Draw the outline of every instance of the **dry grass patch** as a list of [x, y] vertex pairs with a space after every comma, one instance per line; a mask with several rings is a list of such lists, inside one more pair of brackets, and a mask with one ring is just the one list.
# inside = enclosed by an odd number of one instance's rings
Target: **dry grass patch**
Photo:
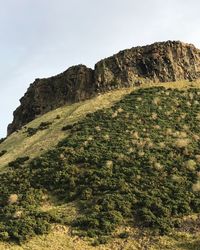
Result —
[[175, 146], [178, 148], [185, 148], [189, 145], [190, 141], [190, 140], [186, 138], [187, 139], [177, 139], [175, 142]]

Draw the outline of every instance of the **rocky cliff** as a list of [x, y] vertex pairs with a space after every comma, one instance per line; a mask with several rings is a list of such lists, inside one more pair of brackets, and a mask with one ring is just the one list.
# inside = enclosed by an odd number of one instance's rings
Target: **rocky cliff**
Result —
[[200, 78], [200, 51], [191, 44], [187, 44], [177, 41], [168, 41], [124, 50], [116, 54], [97, 63], [94, 70], [90, 69], [83, 65], [80, 65], [71, 67], [63, 73], [53, 77], [45, 79], [37, 79], [30, 86], [25, 95], [20, 100], [21, 104], [14, 113], [14, 120], [8, 127], [8, 135], [20, 128], [24, 125], [38, 116], [65, 104], [76, 102], [90, 98], [100, 92], [105, 92], [115, 88], [126, 87], [141, 84], [145, 81], [162, 82], [176, 81], [185, 79], [192, 80]]
[[95, 80], [101, 90], [104, 89], [111, 88], [116, 85], [121, 86], [134, 84], [140, 78], [146, 79], [145, 78], [152, 80], [154, 82], [166, 82], [187, 79], [191, 80], [200, 77], [200, 50], [196, 49], [193, 45], [180, 42], [166, 41], [168, 42], [156, 43], [151, 45], [124, 50], [113, 56], [99, 62], [95, 67]]
[[72, 103], [84, 100], [89, 98], [93, 95], [94, 91], [94, 74], [92, 69], [90, 69], [83, 65], [78, 65], [69, 68], [64, 72], [56, 76], [44, 79], [36, 79], [34, 83], [32, 83], [25, 94], [20, 100], [21, 105], [14, 111], [14, 118], [12, 123], [8, 127], [8, 135], [20, 128], [27, 123], [34, 119], [38, 116], [63, 105], [68, 103]]

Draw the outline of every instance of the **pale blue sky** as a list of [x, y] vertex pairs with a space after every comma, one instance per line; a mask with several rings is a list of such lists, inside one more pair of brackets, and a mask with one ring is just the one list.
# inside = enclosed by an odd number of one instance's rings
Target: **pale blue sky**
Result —
[[125, 48], [152, 43], [156, 41], [173, 40], [180, 40], [194, 44], [200, 48], [200, 0], [139, 0], [30, 0], [0, 0], [0, 49], [1, 53], [0, 68], [0, 137], [5, 137], [7, 124], [12, 121], [12, 113], [19, 104], [19, 100], [22, 96], [30, 84], [37, 78], [47, 77], [60, 73], [65, 70], [70, 66], [81, 63], [91, 67], [99, 60], [115, 53]]

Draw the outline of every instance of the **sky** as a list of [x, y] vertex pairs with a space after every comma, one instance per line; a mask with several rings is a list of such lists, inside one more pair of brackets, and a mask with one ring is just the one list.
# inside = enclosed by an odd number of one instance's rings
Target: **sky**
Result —
[[37, 78], [49, 77], [62, 72], [72, 65], [81, 64], [85, 64], [93, 69], [96, 62], [117, 52], [124, 49], [142, 45], [150, 44], [157, 41], [178, 40], [189, 43], [193, 43], [196, 47], [200, 48], [200, 0], [153, 0], [0, 0], [0, 104], [0, 138], [6, 136], [6, 129], [8, 124], [12, 121], [13, 117], [12, 113], [20, 104], [19, 99], [23, 96], [30, 84]]

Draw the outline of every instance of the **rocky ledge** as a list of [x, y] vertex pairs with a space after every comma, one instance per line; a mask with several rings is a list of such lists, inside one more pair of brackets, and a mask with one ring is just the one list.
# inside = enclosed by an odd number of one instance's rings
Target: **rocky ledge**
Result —
[[121, 51], [118, 53], [97, 63], [94, 70], [90, 69], [83, 65], [79, 65], [71, 67], [61, 74], [56, 76], [44, 79], [37, 79], [30, 86], [24, 96], [20, 101], [21, 105], [14, 111], [14, 118], [12, 123], [8, 127], [8, 135], [19, 129], [24, 125], [34, 119], [38, 116], [63, 105], [81, 101], [88, 99], [99, 93], [105, 92], [112, 89], [139, 85], [146, 81], [159, 82], [165, 82], [183, 80], [192, 80], [200, 78], [200, 50], [193, 45], [180, 42], [181, 41], [167, 41], [145, 46], [137, 47]]

